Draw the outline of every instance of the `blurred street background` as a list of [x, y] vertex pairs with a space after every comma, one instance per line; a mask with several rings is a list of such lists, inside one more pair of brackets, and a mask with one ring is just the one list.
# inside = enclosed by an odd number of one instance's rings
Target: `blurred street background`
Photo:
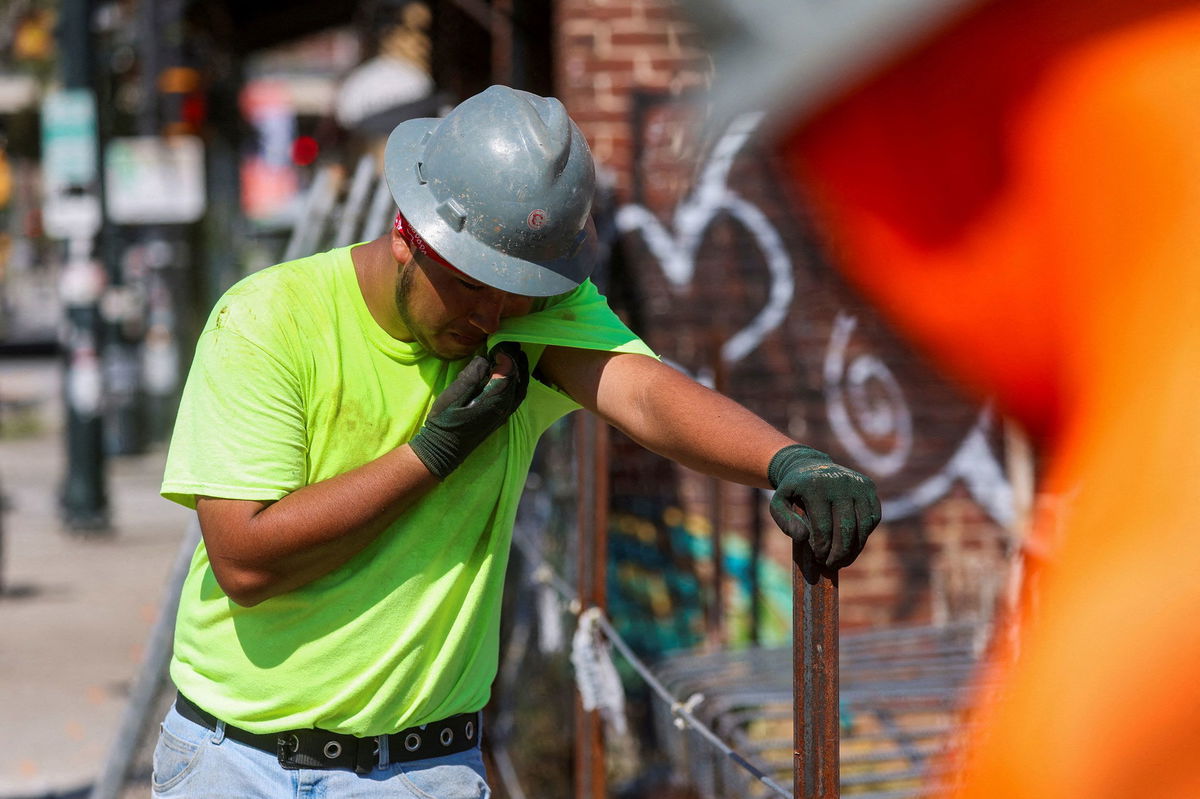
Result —
[[[558, 96], [589, 139], [603, 185], [595, 210], [606, 256], [595, 280], [627, 322], [673, 364], [738, 400], [789, 434], [872, 476], [884, 496], [884, 523], [859, 561], [841, 575], [843, 785], [849, 794], [920, 797], [959, 731], [969, 677], [1008, 599], [1030, 505], [1034, 456], [1015, 428], [941, 379], [830, 267], [803, 196], [784, 186], [754, 110], [716, 123], [706, 115], [713, 62], [689, 16], [672, 0], [359, 0], [343, 3], [265, 0], [0, 0], [0, 529], [0, 798], [87, 796], [119, 748], [143, 745], [117, 737], [190, 515], [157, 496], [165, 448], [194, 340], [214, 300], [240, 277], [278, 261], [382, 234], [393, 211], [376, 162], [383, 138], [404, 118], [435, 116], [494, 82]], [[696, 737], [686, 737], [628, 663], [617, 657], [629, 720], [623, 732], [576, 710], [567, 652], [574, 621], [554, 584], [605, 604], [618, 633], [683, 699], [703, 693], [695, 712], [765, 772], [791, 782], [792, 556], [790, 542], [772, 525], [763, 493], [697, 476], [639, 449], [618, 434], [572, 417], [547, 436], [521, 517], [501, 673], [491, 714], [489, 763], [499, 797], [740, 797], [772, 795]], [[129, 795], [148, 795], [144, 752], [122, 775]]]
[[34, 358], [0, 363], [0, 385], [5, 395], [3, 454], [0, 464], [7, 513], [3, 546], [3, 592], [0, 607], [0, 681], [3, 698], [0, 725], [4, 753], [0, 760], [0, 797], [69, 794], [94, 782], [128, 700], [129, 684], [143, 658], [148, 637], [162, 601], [169, 569], [185, 533], [188, 512], [157, 499], [155, 490], [161, 478], [162, 451], [155, 450], [114, 460], [108, 474], [111, 497], [110, 530], [104, 537], [64, 535], [58, 496], [65, 466], [62, 442], [61, 364], [47, 358]]

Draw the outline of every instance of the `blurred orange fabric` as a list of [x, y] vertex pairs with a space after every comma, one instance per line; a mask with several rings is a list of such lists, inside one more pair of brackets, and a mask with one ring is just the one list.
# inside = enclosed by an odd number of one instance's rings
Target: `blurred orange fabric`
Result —
[[1068, 499], [1060, 539], [1035, 531], [1052, 556], [1030, 577], [1040, 602], [1024, 615], [1018, 647], [997, 655], [993, 667], [1004, 682], [1000, 698], [981, 707], [956, 796], [974, 799], [1200, 797], [1200, 526], [1195, 519], [1200, 494], [1200, 293], [1200, 3], [1156, 0], [999, 0], [982, 5], [809, 120], [782, 144], [792, 175], [809, 194], [838, 263], [869, 297], [940, 364], [1027, 427], [1046, 457], [1042, 489]]

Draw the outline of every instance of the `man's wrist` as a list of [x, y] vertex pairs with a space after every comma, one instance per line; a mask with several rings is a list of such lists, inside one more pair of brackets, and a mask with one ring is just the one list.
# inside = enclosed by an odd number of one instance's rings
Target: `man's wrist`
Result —
[[777, 489], [785, 474], [798, 462], [823, 463], [832, 462], [832, 458], [828, 454], [805, 445], [799, 444], [795, 444], [784, 447], [775, 453], [768, 465], [768, 480], [773, 489]]
[[429, 433], [429, 427], [424, 427], [410, 440], [409, 445], [413, 452], [431, 473], [440, 480], [445, 479], [459, 465], [459, 461], [446, 452], [444, 447], [440, 446]]

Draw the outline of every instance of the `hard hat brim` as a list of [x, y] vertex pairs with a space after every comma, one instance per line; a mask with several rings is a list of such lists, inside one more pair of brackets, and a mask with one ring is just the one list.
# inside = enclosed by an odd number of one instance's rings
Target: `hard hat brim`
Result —
[[437, 118], [418, 118], [400, 123], [390, 135], [385, 148], [384, 174], [393, 199], [407, 221], [434, 250], [457, 269], [483, 283], [513, 294], [538, 297], [558, 295], [571, 291], [588, 278], [598, 256], [597, 234], [592, 219], [588, 218], [583, 239], [569, 255], [550, 261], [531, 261], [510, 256], [476, 239], [465, 229], [456, 231], [437, 211], [438, 202], [427, 184], [421, 182], [418, 169], [425, 139], [442, 120]]

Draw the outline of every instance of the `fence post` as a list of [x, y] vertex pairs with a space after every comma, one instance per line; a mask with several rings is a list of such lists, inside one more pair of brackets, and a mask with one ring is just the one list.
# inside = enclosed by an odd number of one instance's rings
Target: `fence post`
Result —
[[[608, 438], [606, 425], [592, 413], [584, 412], [579, 414], [576, 430], [576, 445], [579, 487], [578, 522], [579, 531], [578, 552], [578, 590], [581, 611], [593, 606], [606, 610], [606, 585], [608, 505]], [[575, 701], [575, 799], [606, 799], [605, 750], [601, 717], [598, 711], [584, 711], [577, 691]]]
[[747, 489], [748, 495], [747, 505], [750, 509], [749, 523], [750, 551], [749, 582], [750, 604], [750, 639], [753, 646], [759, 646], [761, 642], [762, 611], [762, 590], [760, 573], [762, 561], [764, 530], [760, 493], [761, 489], [751, 487]]
[[[706, 645], [709, 651], [719, 651], [725, 648], [727, 640], [724, 588], [726, 579], [723, 535], [726, 525], [725, 483], [718, 478], [710, 478], [709, 483], [711, 494], [710, 510], [711, 574], [712, 598], [706, 606]], [[721, 344], [726, 338], [720, 324], [712, 329], [711, 356], [713, 375], [713, 389], [719, 393], [727, 394], [726, 366], [722, 355]]]
[[793, 792], [796, 799], [836, 799], [840, 796], [839, 739], [839, 717], [838, 576], [836, 571], [827, 571], [816, 564], [806, 543], [794, 542], [793, 547], [793, 667], [794, 713], [794, 769]]

